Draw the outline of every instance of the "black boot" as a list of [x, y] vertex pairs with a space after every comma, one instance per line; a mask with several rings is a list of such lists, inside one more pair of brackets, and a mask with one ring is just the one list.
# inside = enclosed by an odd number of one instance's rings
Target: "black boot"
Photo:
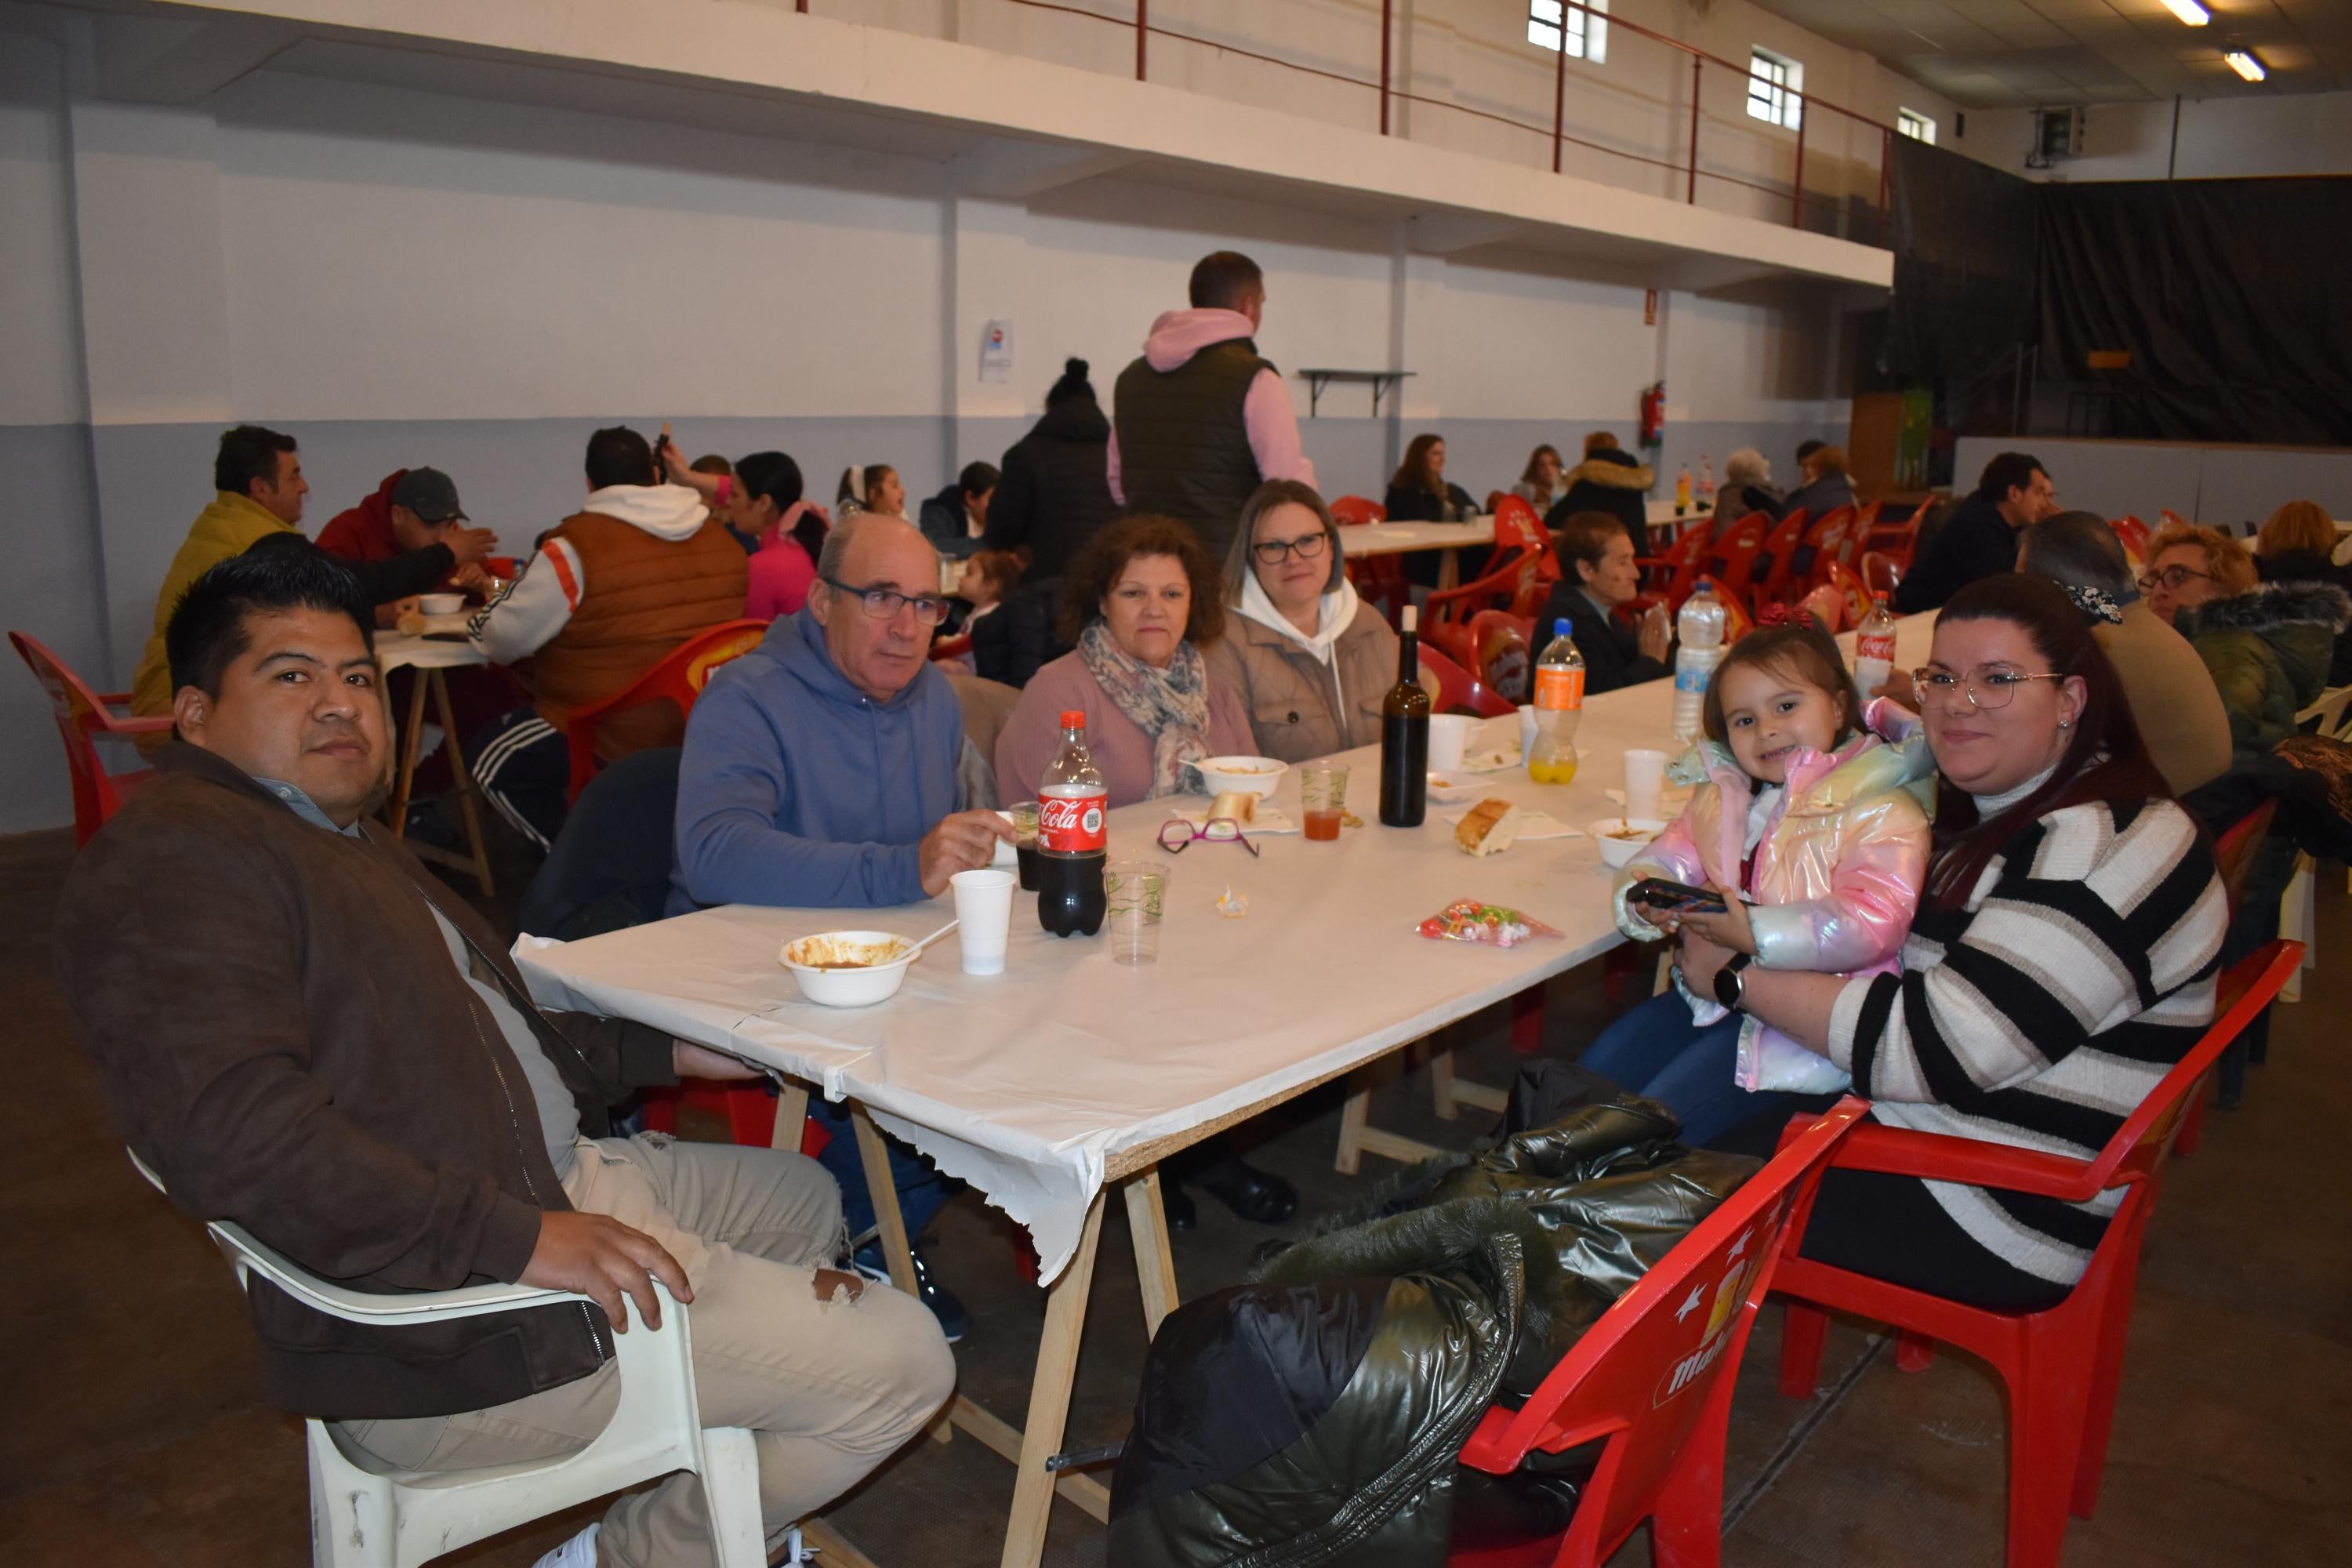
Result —
[[1278, 1175], [1248, 1165], [1236, 1158], [1227, 1158], [1208, 1166], [1189, 1178], [1224, 1203], [1237, 1216], [1254, 1223], [1271, 1226], [1286, 1223], [1297, 1214], [1297, 1195], [1291, 1184]]

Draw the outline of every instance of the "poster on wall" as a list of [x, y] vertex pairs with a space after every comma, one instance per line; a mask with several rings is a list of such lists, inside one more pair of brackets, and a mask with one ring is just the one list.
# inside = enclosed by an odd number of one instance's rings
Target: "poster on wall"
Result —
[[980, 366], [979, 380], [983, 383], [1008, 383], [1012, 380], [1013, 356], [1012, 323], [1009, 319], [991, 319], [985, 323]]

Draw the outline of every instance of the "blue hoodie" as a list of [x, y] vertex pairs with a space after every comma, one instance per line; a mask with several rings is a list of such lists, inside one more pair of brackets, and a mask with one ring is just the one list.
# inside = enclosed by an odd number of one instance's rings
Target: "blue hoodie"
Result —
[[719, 669], [695, 704], [685, 735], [677, 814], [670, 914], [731, 902], [807, 907], [875, 907], [922, 900], [918, 847], [922, 837], [958, 806], [956, 768], [964, 739], [960, 704], [947, 679], [928, 665], [888, 701], [877, 704], [852, 685], [834, 661], [810, 609], [775, 621], [759, 647]]

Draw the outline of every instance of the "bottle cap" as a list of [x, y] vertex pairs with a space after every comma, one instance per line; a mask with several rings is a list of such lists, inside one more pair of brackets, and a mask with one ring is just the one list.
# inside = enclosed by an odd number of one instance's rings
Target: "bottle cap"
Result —
[[1063, 710], [1059, 715], [1060, 726], [1065, 730], [1084, 728], [1086, 721], [1086, 714], [1082, 710]]
[[1554, 623], [1555, 637], [1566, 637], [1571, 633], [1571, 620], [1568, 617], [1557, 617]]

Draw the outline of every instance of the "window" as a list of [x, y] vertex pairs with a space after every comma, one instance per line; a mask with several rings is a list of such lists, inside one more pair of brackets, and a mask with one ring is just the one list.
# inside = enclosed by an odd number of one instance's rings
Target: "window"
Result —
[[1902, 134], [1933, 145], [1937, 140], [1937, 122], [1933, 118], [1908, 109], [1899, 109], [1896, 130]]
[[1603, 16], [1592, 13], [1606, 13], [1609, 0], [1582, 0], [1589, 10], [1559, 0], [1528, 0], [1528, 41], [1549, 50], [1564, 50], [1569, 57], [1598, 63], [1606, 59], [1607, 22]]
[[1800, 62], [1759, 47], [1751, 50], [1751, 71], [1748, 86], [1748, 110], [1750, 116], [1786, 129], [1796, 130], [1801, 123], [1803, 68]]

